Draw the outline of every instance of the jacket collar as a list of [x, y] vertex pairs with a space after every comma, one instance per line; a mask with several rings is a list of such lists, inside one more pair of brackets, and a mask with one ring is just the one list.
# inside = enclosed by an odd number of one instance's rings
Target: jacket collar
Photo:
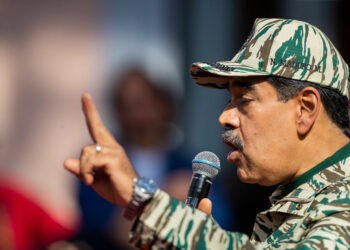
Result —
[[303, 216], [310, 206], [316, 195], [327, 187], [344, 178], [350, 176], [350, 143], [349, 143], [332, 155], [305, 173], [286, 185], [280, 185], [271, 196], [270, 199], [272, 206], [269, 212], [279, 212]]

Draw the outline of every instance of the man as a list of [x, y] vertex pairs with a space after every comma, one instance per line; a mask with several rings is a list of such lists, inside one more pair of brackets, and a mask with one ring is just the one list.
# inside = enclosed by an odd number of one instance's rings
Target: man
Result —
[[[349, 94], [348, 67], [337, 50], [322, 32], [310, 24], [294, 20], [274, 19], [257, 19], [250, 35], [236, 56], [230, 61], [215, 63], [195, 63], [191, 69], [194, 80], [203, 86], [228, 89], [232, 98], [218, 120], [224, 128], [223, 140], [232, 150], [227, 157], [229, 162], [235, 163], [239, 178], [245, 182], [263, 185], [281, 184], [271, 196], [271, 208], [258, 214], [251, 239], [242, 233], [224, 231], [210, 216], [211, 202], [204, 198], [198, 208], [206, 213], [190, 208], [158, 189], [149, 181], [139, 178], [134, 185], [132, 179], [137, 176], [123, 150], [103, 126], [88, 94], [83, 95], [83, 106], [91, 136], [97, 145], [91, 145], [84, 148], [80, 159], [66, 159], [65, 167], [82, 179], [108, 200], [126, 208], [125, 216], [129, 218], [138, 216], [131, 233], [131, 242], [138, 247], [173, 248], [225, 249], [330, 248], [350, 248], [350, 158], [348, 100]], [[148, 193], [140, 191], [140, 187], [144, 187]]]

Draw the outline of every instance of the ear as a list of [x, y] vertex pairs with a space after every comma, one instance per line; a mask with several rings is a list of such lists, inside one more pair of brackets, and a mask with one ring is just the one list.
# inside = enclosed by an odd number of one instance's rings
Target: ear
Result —
[[298, 108], [297, 131], [299, 136], [303, 137], [307, 135], [311, 129], [315, 122], [319, 114], [321, 105], [321, 100], [319, 92], [314, 88], [312, 87], [306, 87], [299, 92], [298, 98], [299, 104]]

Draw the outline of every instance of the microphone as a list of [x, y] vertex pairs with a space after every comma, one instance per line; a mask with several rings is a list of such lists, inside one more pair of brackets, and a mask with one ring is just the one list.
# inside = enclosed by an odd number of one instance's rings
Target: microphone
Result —
[[207, 197], [214, 178], [219, 172], [221, 170], [219, 158], [213, 153], [209, 151], [204, 151], [199, 153], [198, 153], [192, 161], [192, 166], [193, 172], [191, 184], [189, 190], [185, 204], [193, 208], [197, 208], [199, 203], [202, 199]]

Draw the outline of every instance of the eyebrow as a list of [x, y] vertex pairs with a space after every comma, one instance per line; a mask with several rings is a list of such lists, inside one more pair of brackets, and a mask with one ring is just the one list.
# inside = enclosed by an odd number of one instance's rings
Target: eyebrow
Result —
[[247, 81], [239, 80], [237, 80], [233, 82], [233, 85], [236, 87], [242, 88], [248, 90], [255, 90], [255, 84], [251, 82]]

